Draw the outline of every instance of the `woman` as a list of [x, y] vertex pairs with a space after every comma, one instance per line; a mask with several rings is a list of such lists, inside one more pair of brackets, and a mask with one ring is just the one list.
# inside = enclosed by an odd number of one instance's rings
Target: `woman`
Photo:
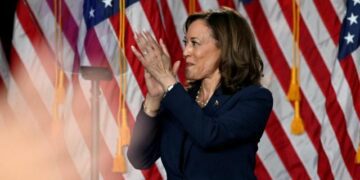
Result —
[[173, 69], [170, 65], [169, 55], [162, 41], [158, 44], [148, 32], [137, 34], [136, 38], [138, 49], [132, 47], [133, 52], [141, 62], [146, 70], [145, 77], [148, 93], [136, 122], [131, 143], [128, 152], [128, 158], [135, 168], [142, 169], [150, 167], [160, 156], [166, 170], [168, 179], [256, 179], [254, 173], [257, 145], [263, 132], [272, 107], [273, 102], [271, 93], [259, 84], [262, 75], [263, 65], [258, 53], [253, 35], [249, 26], [243, 17], [233, 10], [227, 9], [222, 10], [196, 14], [189, 16], [185, 24], [185, 47], [183, 53], [186, 63], [186, 77], [190, 82], [191, 86], [187, 91], [182, 85], [176, 81], [175, 75], [179, 66], [179, 62], [174, 63]]

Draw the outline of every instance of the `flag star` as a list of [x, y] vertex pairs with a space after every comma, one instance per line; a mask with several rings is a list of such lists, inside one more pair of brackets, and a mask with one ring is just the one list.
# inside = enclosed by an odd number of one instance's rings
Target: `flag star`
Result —
[[344, 37], [344, 38], [347, 42], [347, 44], [352, 43], [354, 43], [353, 39], [354, 37], [354, 35], [348, 32], [347, 36]]
[[355, 7], [357, 4], [360, 4], [360, 0], [353, 0], [354, 4]]
[[105, 4], [105, 8], [109, 6], [112, 7], [112, 3], [111, 5], [112, 1], [113, 0], [103, 0], [101, 1]]
[[94, 12], [95, 14], [95, 11], [92, 7], [89, 13], [89, 17], [92, 18], [96, 17], [95, 16]]
[[353, 23], [357, 24], [357, 20], [358, 16], [356, 16], [352, 13], [351, 12], [351, 16], [347, 18], [350, 22], [350, 25], [355, 24]]

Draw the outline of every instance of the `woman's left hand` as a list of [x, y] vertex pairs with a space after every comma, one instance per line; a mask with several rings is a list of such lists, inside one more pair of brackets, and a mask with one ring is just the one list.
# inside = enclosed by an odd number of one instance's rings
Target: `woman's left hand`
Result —
[[153, 78], [159, 82], [164, 90], [170, 85], [176, 83], [175, 74], [172, 73], [171, 67], [171, 63], [169, 54], [162, 40], [160, 40], [160, 46], [157, 42], [151, 35], [149, 32], [144, 32], [140, 34], [136, 34], [135, 39], [139, 48], [139, 51], [133, 46], [131, 46], [133, 52], [140, 61], [144, 67], [150, 74]]

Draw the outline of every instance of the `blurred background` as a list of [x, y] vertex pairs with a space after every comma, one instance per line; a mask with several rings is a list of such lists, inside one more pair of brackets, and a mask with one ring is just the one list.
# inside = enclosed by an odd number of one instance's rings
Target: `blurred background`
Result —
[[[221, 0], [74, 0], [2, 0], [0, 4], [1, 21], [0, 78], [0, 179], [91, 179], [91, 132], [92, 108], [91, 81], [81, 75], [81, 66], [108, 68], [113, 78], [109, 81], [101, 80], [99, 87], [99, 117], [95, 118], [99, 123], [99, 179], [166, 179], [166, 173], [160, 160], [152, 167], [144, 171], [135, 170], [125, 158], [127, 141], [146, 91], [143, 75], [144, 70], [130, 50], [130, 46], [135, 44], [134, 33], [144, 30], [151, 31], [157, 39], [163, 38], [169, 50], [173, 61], [182, 59], [183, 24], [189, 14], [225, 6], [235, 9], [247, 19], [253, 30], [265, 66], [262, 84], [272, 92], [274, 99], [274, 107], [259, 145], [256, 168], [256, 174], [259, 179], [360, 179], [360, 83], [359, 79], [360, 65], [360, 0]], [[183, 61], [178, 76], [180, 83], [187, 84], [184, 75], [184, 65]]]

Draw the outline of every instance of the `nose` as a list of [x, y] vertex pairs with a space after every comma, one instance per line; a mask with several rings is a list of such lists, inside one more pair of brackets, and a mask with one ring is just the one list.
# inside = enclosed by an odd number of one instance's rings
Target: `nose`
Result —
[[191, 46], [188, 44], [186, 44], [183, 51], [183, 57], [186, 58], [189, 56], [190, 56], [192, 49], [191, 51]]

